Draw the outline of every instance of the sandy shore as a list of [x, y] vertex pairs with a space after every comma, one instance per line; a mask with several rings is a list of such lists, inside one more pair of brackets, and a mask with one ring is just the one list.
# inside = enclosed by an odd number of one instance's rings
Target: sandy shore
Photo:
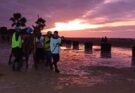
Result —
[[[14, 72], [12, 71], [10, 66], [7, 65], [8, 58], [10, 51], [10, 50], [9, 46], [1, 46], [0, 55], [1, 56], [0, 61], [0, 93], [135, 93], [135, 69], [124, 63], [128, 62], [120, 58], [119, 60], [117, 59], [109, 60], [111, 59], [104, 59], [107, 61], [105, 61], [97, 56], [98, 52], [94, 51], [93, 50], [93, 54], [86, 54], [81, 50], [78, 51], [74, 50], [62, 50], [61, 53], [61, 60], [59, 64], [60, 70], [61, 70], [60, 74], [54, 73], [56, 72], [51, 71], [46, 67], [42, 67], [40, 70], [36, 71], [32, 66], [33, 62], [32, 58], [30, 58], [29, 63], [31, 65], [29, 69], [27, 71], [23, 70], [22, 72]], [[120, 64], [120, 69], [118, 64]], [[117, 65], [112, 65], [115, 64]]]

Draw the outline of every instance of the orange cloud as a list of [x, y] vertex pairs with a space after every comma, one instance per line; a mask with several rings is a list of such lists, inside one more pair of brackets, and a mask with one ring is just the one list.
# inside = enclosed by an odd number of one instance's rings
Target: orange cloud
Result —
[[103, 24], [104, 27], [113, 27], [126, 26], [134, 26], [135, 25], [135, 21], [117, 21], [119, 22], [115, 22]]
[[[130, 20], [128, 21], [121, 21], [109, 23], [101, 24], [91, 24], [88, 22], [86, 21], [88, 20], [76, 19], [71, 21], [70, 21], [66, 23], [62, 22], [57, 22], [55, 23], [55, 27], [49, 29], [43, 30], [46, 31], [50, 31], [48, 30], [53, 31], [57, 30], [60, 31], [76, 31], [85, 30], [94, 29], [98, 29], [101, 28], [99, 29], [110, 27], [114, 27], [129, 26], [134, 26], [135, 25], [135, 21]], [[104, 19], [100, 18], [96, 20], [98, 21], [102, 21], [105, 19], [103, 18]]]
[[112, 3], [122, 1], [124, 0], [105, 0], [104, 2], [105, 4]]
[[70, 21], [66, 23], [61, 22], [57, 22], [55, 23], [55, 27], [54, 28], [46, 29], [52, 31], [56, 30], [61, 31], [67, 31], [80, 30], [92, 29], [100, 27], [99, 25], [93, 25], [89, 23], [88, 23], [84, 20], [79, 19], [75, 19], [75, 20]]

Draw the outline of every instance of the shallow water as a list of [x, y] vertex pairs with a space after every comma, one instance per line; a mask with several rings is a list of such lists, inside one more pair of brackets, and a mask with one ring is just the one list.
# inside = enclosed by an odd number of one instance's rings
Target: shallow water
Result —
[[[72, 50], [64, 48], [63, 49], [61, 52], [61, 60], [60, 65], [61, 73], [65, 73], [69, 75], [75, 75], [79, 76], [76, 78], [72, 77], [73, 78], [67, 78], [74, 84], [83, 85], [87, 85], [91, 86], [91, 85], [99, 83], [104, 82], [104, 75], [110, 75], [110, 76], [112, 75], [108, 73], [100, 74], [99, 73], [99, 72], [102, 73], [102, 68], [106, 68], [103, 72], [106, 70], [115, 69], [117, 70], [122, 69], [128, 68], [132, 67], [131, 63], [131, 50], [127, 48], [123, 48], [113, 47], [112, 50], [111, 57], [104, 57], [106, 58], [101, 57], [100, 48], [99, 46], [94, 46], [92, 52], [90, 53], [85, 53], [84, 50], [83, 46], [81, 46], [80, 50]], [[65, 79], [62, 77], [63, 78], [59, 80], [63, 80], [66, 81], [67, 79], [66, 77]], [[98, 73], [99, 74], [95, 76], [96, 73]], [[93, 68], [94, 67], [96, 68]], [[94, 69], [91, 69], [92, 68]], [[99, 70], [96, 70], [97, 69]], [[96, 71], [98, 72], [95, 72]]]
[[[106, 53], [108, 54], [102, 56], [101, 54], [100, 47], [98, 46], [93, 46], [93, 49], [91, 53], [88, 53], [84, 52], [84, 49], [82, 45], [80, 48], [80, 50], [71, 50], [63, 49], [62, 53], [61, 54], [62, 57], [65, 57], [63, 58], [61, 58], [62, 63], [64, 59], [68, 60], [66, 61], [67, 63], [69, 59], [70, 60], [69, 63], [72, 64], [74, 63], [79, 64], [79, 62], [81, 62], [80, 64], [85, 65], [89, 65], [93, 66], [91, 65], [102, 66], [109, 66], [119, 68], [127, 67], [131, 67], [132, 65], [131, 66], [132, 60], [131, 62], [132, 54], [132, 50], [129, 48], [128, 48], [112, 47], [112, 51], [111, 54]], [[109, 55], [111, 56], [108, 56]]]
[[[12, 73], [10, 67], [5, 67], [9, 69], [7, 71], [2, 67], [5, 71], [0, 70], [2, 71], [4, 75], [0, 77], [0, 91], [6, 91], [7, 89], [12, 90], [16, 90], [14, 89], [20, 88], [20, 90], [34, 88], [44, 89], [49, 88], [51, 91], [52, 89], [55, 91], [64, 90], [65, 88], [80, 87], [87, 87], [94, 86], [98, 84], [105, 84], [108, 82], [120, 82], [127, 81], [127, 83], [131, 82], [135, 85], [134, 73], [135, 72], [130, 69], [132, 67], [131, 63], [131, 49], [127, 48], [123, 48], [113, 47], [112, 50], [111, 56], [103, 57], [100, 52], [100, 47], [98, 46], [94, 46], [92, 52], [90, 53], [85, 53], [84, 50], [83, 46], [80, 46], [80, 50], [73, 50], [62, 47], [61, 54], [60, 53], [61, 57], [59, 64], [58, 63], [61, 72], [58, 74], [52, 72], [47, 68], [37, 71], [36, 72], [33, 68], [33, 63], [32, 54], [29, 61], [30, 67], [28, 71], [26, 73], [25, 71], [18, 73]], [[9, 55], [11, 50], [10, 47], [2, 47], [2, 49], [0, 54], [1, 58], [0, 59], [0, 63], [2, 63], [7, 64]], [[46, 86], [46, 88], [44, 87], [42, 86]]]

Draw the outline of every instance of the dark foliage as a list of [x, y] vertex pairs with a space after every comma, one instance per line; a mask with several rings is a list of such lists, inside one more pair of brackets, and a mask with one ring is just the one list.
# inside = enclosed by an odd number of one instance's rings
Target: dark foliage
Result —
[[45, 28], [44, 27], [47, 25], [45, 24], [46, 22], [47, 21], [42, 18], [38, 18], [35, 23], [36, 23], [36, 26], [33, 26], [34, 30], [34, 35], [36, 36], [41, 33], [41, 30]]
[[24, 17], [22, 17], [21, 13], [15, 13], [12, 15], [14, 16], [9, 19], [13, 22], [11, 26], [14, 27], [14, 26], [17, 27], [21, 26], [24, 27], [27, 21], [28, 20]]

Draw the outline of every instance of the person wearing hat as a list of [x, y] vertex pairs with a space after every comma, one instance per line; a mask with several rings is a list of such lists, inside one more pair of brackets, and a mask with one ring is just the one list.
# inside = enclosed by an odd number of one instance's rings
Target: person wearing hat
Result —
[[48, 66], [49, 64], [51, 71], [52, 69], [52, 60], [51, 62], [52, 59], [51, 54], [50, 43], [50, 39], [52, 36], [52, 32], [50, 31], [49, 30], [45, 36], [44, 41], [44, 46], [45, 54], [46, 62], [46, 66]]

